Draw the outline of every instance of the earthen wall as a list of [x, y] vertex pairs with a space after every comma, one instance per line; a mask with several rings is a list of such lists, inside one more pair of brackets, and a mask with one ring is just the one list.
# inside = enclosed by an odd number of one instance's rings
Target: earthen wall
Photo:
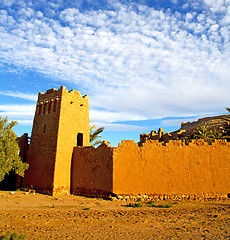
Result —
[[[82, 96], [79, 92], [74, 90], [70, 91], [64, 88], [61, 95], [60, 100], [60, 113], [57, 144], [55, 167], [54, 175], [53, 193], [58, 194], [64, 192], [70, 193], [71, 173], [71, 161], [73, 152], [73, 148], [78, 145], [89, 146], [89, 111], [88, 96]], [[81, 142], [79, 142], [78, 136], [80, 133], [82, 137]]]
[[113, 192], [117, 194], [156, 194], [160, 195], [165, 194], [215, 194], [213, 193], [224, 194], [230, 192], [230, 144], [226, 142], [217, 141], [211, 145], [201, 140], [192, 142], [188, 146], [180, 141], [171, 141], [164, 146], [157, 141], [145, 142], [141, 148], [134, 142], [124, 142], [114, 151], [113, 186]]
[[112, 193], [113, 189], [113, 148], [109, 147], [105, 142], [95, 149], [93, 146], [87, 147], [75, 147], [73, 154], [72, 162], [71, 183], [71, 189], [72, 193], [76, 194], [85, 195], [94, 195]]
[[81, 134], [81, 142], [80, 144], [85, 146], [89, 145], [89, 115], [88, 96], [83, 96], [78, 92], [73, 90], [69, 92], [65, 87], [61, 87], [59, 90], [53, 89], [47, 90], [45, 94], [39, 92], [30, 143], [26, 158], [30, 168], [25, 172], [25, 176], [23, 180], [23, 187], [29, 187], [33, 186], [39, 192], [51, 194], [64, 193], [70, 193], [71, 163], [73, 148], [78, 145], [78, 135]]
[[[190, 195], [199, 194], [197, 195], [207, 194], [211, 195], [218, 194], [226, 194], [230, 193], [230, 143], [223, 141], [217, 141], [210, 145], [203, 141], [199, 140], [186, 145], [180, 141], [171, 141], [165, 145], [156, 141], [149, 141], [145, 143], [140, 147], [133, 141], [124, 141], [116, 148], [105, 146], [98, 151], [92, 148], [75, 148], [73, 157], [72, 174], [72, 183], [75, 188], [84, 188], [84, 191], [95, 189], [99, 189], [105, 192], [109, 190], [118, 195], [135, 195], [139, 194], [156, 195], [177, 195], [186, 194]], [[112, 190], [104, 183], [112, 176]], [[96, 164], [99, 170], [97, 175], [93, 174]], [[99, 188], [98, 182], [103, 182]], [[106, 162], [110, 167], [106, 168]], [[105, 161], [106, 154], [108, 157]]]
[[60, 98], [61, 92], [55, 89], [51, 89], [53, 90], [48, 90], [45, 94], [41, 93], [38, 94], [38, 99], [34, 119], [32, 132], [31, 139], [29, 147], [26, 158], [27, 163], [29, 163], [29, 169], [25, 173], [23, 180], [23, 187], [34, 187], [37, 191], [45, 193], [52, 194], [53, 188], [54, 173], [57, 144], [60, 106]]

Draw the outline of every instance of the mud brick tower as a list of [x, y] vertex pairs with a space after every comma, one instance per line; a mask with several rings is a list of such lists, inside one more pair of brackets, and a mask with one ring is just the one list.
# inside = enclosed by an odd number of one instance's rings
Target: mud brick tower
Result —
[[23, 181], [23, 186], [26, 187], [32, 187], [31, 186], [39, 192], [53, 195], [60, 194], [66, 194], [70, 193], [71, 169], [71, 160], [74, 146], [89, 146], [89, 109], [88, 96], [83, 96], [78, 92], [74, 90], [68, 91], [63, 85], [59, 90], [53, 89], [47, 90], [45, 94], [39, 92], [32, 132], [31, 139], [26, 159], [30, 166], [26, 172]]

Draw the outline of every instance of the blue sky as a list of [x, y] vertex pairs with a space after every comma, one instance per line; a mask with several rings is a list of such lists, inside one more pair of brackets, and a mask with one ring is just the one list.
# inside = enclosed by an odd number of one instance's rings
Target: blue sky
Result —
[[182, 121], [192, 121], [204, 116], [226, 114], [225, 107], [229, 107], [230, 67], [230, 0], [156, 0], [122, 1], [114, 0], [104, 1], [90, 0], [68, 1], [59, 0], [53, 1], [39, 0], [0, 0], [0, 116], [9, 116], [9, 120], [17, 120], [19, 124], [15, 128], [16, 134], [21, 135], [25, 132], [31, 133], [31, 129], [36, 102], [38, 92], [44, 92], [48, 89], [55, 88], [65, 85], [69, 90], [74, 89], [90, 96], [90, 123], [106, 127], [102, 137], [111, 142], [111, 146], [116, 146], [123, 139], [130, 139], [139, 140], [139, 134], [163, 127], [167, 131], [178, 130]]

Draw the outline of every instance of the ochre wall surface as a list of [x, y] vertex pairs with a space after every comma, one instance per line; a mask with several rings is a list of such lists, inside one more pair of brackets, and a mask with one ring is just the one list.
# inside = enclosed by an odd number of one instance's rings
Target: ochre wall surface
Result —
[[78, 133], [81, 133], [83, 136], [83, 146], [89, 146], [89, 111], [88, 96], [83, 96], [83, 98], [79, 92], [73, 90], [69, 91], [63, 87], [62, 93], [60, 97], [60, 115], [58, 132], [57, 147], [55, 167], [54, 178], [54, 194], [63, 192], [64, 191], [70, 192], [71, 174], [71, 161], [73, 152], [73, 148], [78, 145], [77, 138]]
[[[190, 195], [199, 194], [230, 194], [230, 143], [222, 141], [217, 141], [210, 145], [202, 141], [194, 141], [187, 146], [180, 141], [170, 141], [166, 144], [151, 140], [147, 140], [140, 146], [133, 141], [124, 141], [117, 147], [111, 147], [105, 142], [96, 149], [89, 146], [89, 100], [87, 95], [83, 96], [75, 90], [68, 91], [64, 86], [58, 90], [54, 89], [47, 90], [45, 94], [39, 92], [31, 139], [25, 161], [29, 163], [29, 168], [25, 173], [23, 180], [22, 187], [32, 187], [39, 192], [51, 194], [70, 193], [70, 189], [76, 194], [113, 193], [119, 195], [135, 195], [140, 194], [157, 195], [186, 194]], [[28, 146], [21, 144], [23, 158], [25, 159], [25, 152]]]
[[50, 194], [65, 193], [70, 193], [71, 169], [71, 162], [73, 149], [77, 144], [77, 137], [78, 133], [83, 133], [83, 145], [89, 145], [89, 115], [88, 96], [83, 96], [83, 98], [79, 92], [73, 90], [69, 91], [64, 87], [62, 87], [58, 90], [54, 89], [47, 90], [45, 94], [39, 92], [37, 105], [34, 120], [31, 139], [26, 158], [30, 168], [25, 172], [25, 176], [23, 180], [23, 186], [28, 187], [33, 186], [37, 191]]
[[54, 90], [48, 90], [45, 94], [41, 93], [38, 94], [38, 99], [34, 119], [32, 132], [31, 139], [29, 147], [26, 158], [27, 163], [29, 163], [29, 169], [25, 172], [25, 176], [23, 179], [23, 187], [29, 187], [33, 186], [37, 191], [49, 194], [52, 194], [53, 188], [53, 184], [55, 163], [58, 131], [60, 106], [60, 91]]
[[86, 193], [96, 189], [102, 192], [111, 192], [118, 195], [135, 195], [139, 194], [156, 195], [178, 195], [185, 194], [192, 195], [196, 194], [200, 195], [205, 194], [230, 194], [230, 143], [222, 141], [216, 141], [213, 145], [209, 145], [205, 142], [201, 141], [194, 141], [187, 146], [180, 141], [171, 141], [165, 145], [156, 141], [149, 141], [145, 143], [140, 147], [133, 141], [123, 141], [118, 147], [99, 146], [96, 150], [92, 147], [75, 148], [73, 157], [72, 172], [72, 185], [74, 189], [81, 190]]
[[164, 146], [157, 141], [149, 142], [144, 143], [142, 147], [138, 147], [138, 144], [130, 141], [123, 141], [118, 148], [114, 149], [113, 168], [113, 193], [118, 194], [147, 194], [152, 195], [156, 194], [160, 195], [165, 194], [169, 195], [172, 194], [216, 194], [214, 193], [223, 194], [230, 193], [230, 144], [226, 142], [216, 142], [210, 145], [202, 141], [195, 141], [188, 146], [180, 141], [171, 141]]
[[112, 193], [113, 185], [112, 187], [113, 167], [113, 148], [107, 146], [106, 143], [102, 143], [96, 150], [93, 146], [89, 147], [75, 147], [73, 155], [72, 164], [71, 190], [75, 194], [80, 194], [85, 195], [89, 194], [98, 195], [96, 194]]

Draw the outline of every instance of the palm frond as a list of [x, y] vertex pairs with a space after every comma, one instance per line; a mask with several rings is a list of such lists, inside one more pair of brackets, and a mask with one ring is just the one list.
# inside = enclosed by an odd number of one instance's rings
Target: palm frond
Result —
[[[230, 122], [230, 115], [228, 116], [226, 116], [221, 119], [225, 120], [223, 121]], [[230, 113], [230, 108], [226, 107], [225, 109]]]
[[99, 135], [102, 131], [103, 133], [104, 127], [101, 127], [97, 129], [94, 131], [93, 130], [95, 129], [96, 125], [94, 125], [90, 127], [90, 144], [94, 146], [95, 146], [103, 142], [103, 140], [98, 140], [96, 139], [101, 138], [101, 135]]
[[104, 140], [98, 140], [92, 144], [94, 145], [92, 146], [96, 146], [104, 142], [102, 141]]

